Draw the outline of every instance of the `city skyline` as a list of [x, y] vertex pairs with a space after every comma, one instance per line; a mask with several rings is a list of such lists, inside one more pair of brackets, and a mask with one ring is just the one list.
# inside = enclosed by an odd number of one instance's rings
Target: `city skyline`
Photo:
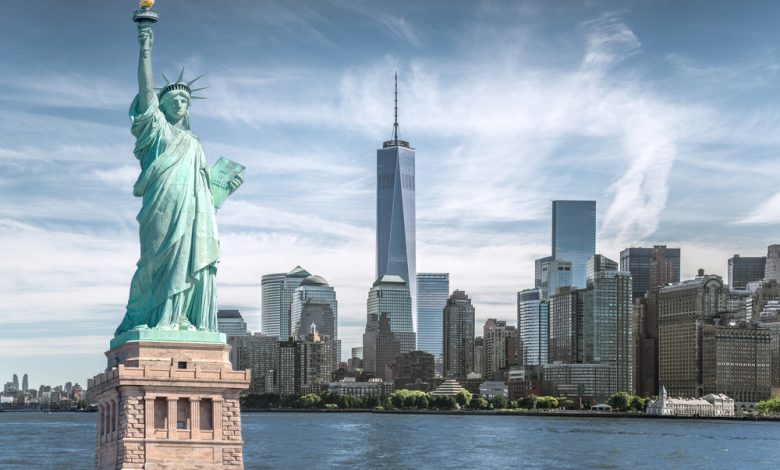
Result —
[[[562, 7], [520, 4], [352, 6], [336, 3], [271, 4], [265, 9], [254, 6], [159, 2], [163, 24], [173, 11], [190, 16], [188, 24], [167, 23], [158, 33], [169, 45], [156, 49], [157, 61], [185, 66], [189, 73], [205, 73], [208, 100], [193, 104], [193, 131], [202, 139], [210, 164], [223, 154], [247, 163], [246, 184], [218, 215], [224, 255], [219, 278], [219, 309], [240, 309], [253, 332], [260, 329], [260, 279], [263, 274], [287, 271], [298, 264], [325, 277], [339, 293], [339, 334], [346, 350], [359, 344], [365, 325], [365, 295], [373, 280], [375, 174], [373, 152], [387, 137], [392, 121], [392, 76], [399, 71], [400, 124], [417, 149], [417, 272], [450, 272], [450, 290], [464, 289], [473, 300], [479, 325], [489, 318], [514, 320], [516, 291], [533, 287], [533, 260], [549, 254], [549, 200], [597, 200], [597, 251], [614, 260], [626, 247], [665, 244], [683, 249], [681, 279], [692, 279], [699, 267], [726, 278], [728, 257], [765, 256], [778, 216], [778, 193], [766, 175], [776, 168], [778, 60], [773, 48], [779, 38], [770, 20], [779, 7], [770, 3], [749, 11], [705, 4], [672, 7], [672, 3]], [[123, 315], [137, 250], [136, 201], [130, 189], [138, 170], [133, 157], [126, 110], [136, 89], [130, 64], [135, 43], [128, 19], [134, 2], [86, 2], [82, 9], [44, 1], [6, 6], [4, 40], [14, 45], [0, 89], [0, 127], [5, 137], [0, 149], [0, 239], [6, 248], [7, 269], [0, 276], [5, 308], [4, 331], [0, 333], [0, 371], [24, 370], [48, 383], [83, 382], [100, 368], [111, 333]], [[85, 41], [83, 29], [64, 26], [87, 20], [102, 42]]]

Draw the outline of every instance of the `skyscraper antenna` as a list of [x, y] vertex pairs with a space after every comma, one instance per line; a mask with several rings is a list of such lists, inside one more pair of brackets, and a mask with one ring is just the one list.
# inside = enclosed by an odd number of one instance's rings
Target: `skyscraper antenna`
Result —
[[394, 104], [394, 122], [393, 137], [393, 141], [398, 142], [398, 90], [397, 71], [395, 74], [395, 81]]
[[393, 131], [391, 140], [385, 141], [382, 148], [386, 148], [398, 146], [410, 148], [409, 142], [401, 140], [399, 138], [398, 109], [398, 77], [396, 71], [394, 75], [395, 80], [394, 97], [394, 120]]

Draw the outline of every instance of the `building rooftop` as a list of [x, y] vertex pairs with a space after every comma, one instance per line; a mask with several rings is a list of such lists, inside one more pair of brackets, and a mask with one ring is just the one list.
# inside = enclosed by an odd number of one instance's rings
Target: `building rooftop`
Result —
[[318, 275], [311, 275], [307, 277], [301, 282], [301, 285], [315, 285], [328, 286], [328, 282], [322, 277]]
[[304, 278], [311, 276], [311, 274], [300, 266], [297, 266], [294, 268], [285, 275], [289, 277]]

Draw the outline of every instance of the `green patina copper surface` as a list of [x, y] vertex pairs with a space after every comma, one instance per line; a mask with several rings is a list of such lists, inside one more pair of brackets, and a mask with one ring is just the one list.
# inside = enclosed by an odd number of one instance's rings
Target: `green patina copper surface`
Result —
[[130, 341], [178, 342], [195, 343], [213, 343], [224, 344], [226, 341], [226, 334], [217, 332], [174, 330], [148, 329], [135, 329], [124, 332], [112, 339], [110, 345], [111, 349]]
[[227, 166], [237, 172], [226, 177], [223, 163], [212, 175], [199, 140], [189, 129], [189, 107], [192, 97], [191, 82], [184, 82], [182, 73], [176, 81], [167, 83], [158, 93], [154, 91], [152, 79], [151, 51], [153, 38], [150, 22], [142, 22], [137, 25], [140, 49], [138, 73], [139, 91], [130, 108], [131, 131], [136, 140], [134, 154], [140, 164], [141, 172], [134, 186], [134, 195], [143, 199], [138, 217], [141, 254], [132, 280], [126, 313], [111, 343], [112, 348], [127, 341], [139, 340], [168, 341], [224, 342], [224, 336], [217, 333], [216, 275], [219, 258], [219, 243], [216, 219], [215, 194], [219, 206], [225, 194], [232, 193], [242, 182], [240, 165]]

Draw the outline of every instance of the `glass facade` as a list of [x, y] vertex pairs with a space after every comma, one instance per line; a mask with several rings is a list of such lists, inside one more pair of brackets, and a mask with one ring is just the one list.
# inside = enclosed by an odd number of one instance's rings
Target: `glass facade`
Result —
[[[290, 308], [290, 319], [293, 333], [299, 337], [307, 335], [310, 331], [310, 321], [314, 320], [318, 332], [327, 336], [333, 340], [338, 339], [338, 304], [335, 291], [322, 276], [313, 275], [304, 279], [293, 293]], [[317, 307], [323, 303], [327, 304], [332, 315], [332, 324], [324, 318], [320, 324], [314, 316], [302, 324], [301, 320], [302, 314], [308, 305], [315, 307], [311, 310], [323, 310]]]
[[[368, 318], [367, 333], [369, 329], [368, 325], [377, 332], [382, 312], [387, 314], [391, 329], [400, 343], [401, 354], [416, 349], [416, 337], [413, 327], [411, 301], [411, 297], [403, 279], [398, 276], [386, 275], [376, 281], [370, 290], [367, 302], [367, 312]], [[364, 355], [371, 354], [365, 350], [369, 348], [364, 342]]]
[[728, 283], [731, 290], [742, 290], [746, 289], [749, 282], [753, 282], [763, 280], [765, 272], [766, 262], [766, 257], [742, 257], [736, 254], [728, 260]]
[[572, 262], [572, 285], [582, 289], [586, 286], [586, 261], [595, 254], [596, 244], [596, 201], [552, 201], [552, 257], [557, 260], [564, 260]]
[[565, 287], [550, 299], [549, 356], [549, 362], [574, 363], [582, 361], [582, 345], [581, 336], [582, 328], [584, 291], [569, 287]]
[[[662, 258], [671, 263], [670, 271], [671, 279], [662, 279], [664, 285], [668, 283], [676, 283], [680, 281], [680, 248], [668, 248], [662, 244], [651, 248], [639, 247], [627, 248], [620, 253], [620, 270], [626, 272], [630, 272], [632, 276], [632, 298], [637, 299], [644, 297], [645, 293], [649, 291], [651, 286], [651, 271], [654, 255], [656, 259], [656, 264], [664, 262]], [[656, 276], [660, 279], [662, 277], [670, 277], [668, 276]]]
[[449, 273], [417, 273], [417, 292], [417, 349], [433, 354], [436, 360], [440, 359], [442, 355], [442, 337], [443, 311], [449, 295]]
[[218, 310], [217, 317], [218, 331], [227, 335], [228, 336], [240, 336], [247, 335], [248, 333], [246, 324], [242, 316], [238, 310]]
[[407, 284], [412, 300], [413, 316], [415, 311], [416, 283], [416, 255], [415, 196], [415, 152], [405, 141], [386, 141], [383, 148], [377, 150], [376, 262], [376, 278], [378, 279], [386, 275], [400, 276]]
[[519, 332], [519, 354], [522, 366], [537, 366], [548, 362], [549, 315], [548, 302], [543, 299], [541, 289], [534, 288], [521, 291], [517, 293], [517, 321]]
[[261, 324], [262, 332], [268, 335], [289, 338], [292, 331], [290, 317], [290, 308], [294, 292], [304, 279], [312, 275], [299, 266], [287, 273], [275, 273], [262, 276], [261, 285]]
[[572, 263], [568, 261], [558, 260], [551, 260], [541, 263], [541, 278], [540, 287], [542, 291], [543, 298], [549, 299], [558, 292], [556, 291], [563, 287], [571, 286], [572, 280]]
[[615, 266], [615, 270], [596, 272], [588, 282], [588, 288], [585, 293], [585, 311], [583, 319], [583, 361], [587, 363], [606, 364], [614, 367], [612, 392], [624, 391], [631, 392], [633, 385], [632, 286], [630, 273], [617, 271]]

